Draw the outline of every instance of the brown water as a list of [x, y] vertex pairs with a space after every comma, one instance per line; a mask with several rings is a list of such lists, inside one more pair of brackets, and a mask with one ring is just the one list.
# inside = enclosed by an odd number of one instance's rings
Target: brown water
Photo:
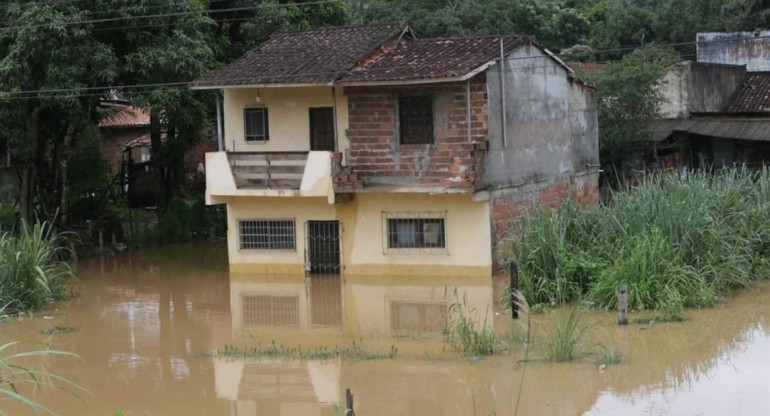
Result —
[[[628, 358], [626, 363], [600, 370], [596, 363], [598, 352], [568, 364], [552, 364], [536, 359], [543, 355], [542, 341], [562, 310], [532, 317], [530, 325], [534, 341], [525, 366], [523, 346], [514, 342], [513, 353], [478, 360], [458, 354], [444, 338], [448, 306], [459, 298], [503, 338], [522, 332], [522, 323], [513, 323], [496, 305], [503, 282], [477, 278], [300, 277], [228, 275], [224, 244], [203, 244], [166, 247], [111, 257], [95, 258], [79, 263], [79, 297], [0, 328], [0, 343], [18, 339], [47, 341], [55, 348], [76, 352], [82, 361], [61, 358], [29, 361], [25, 364], [70, 378], [91, 391], [78, 397], [54, 388], [35, 392], [35, 397], [63, 415], [112, 415], [117, 407], [127, 415], [334, 415], [347, 387], [354, 391], [356, 415], [513, 415], [518, 405], [518, 415], [770, 415], [770, 284], [734, 295], [729, 302], [708, 310], [688, 311], [689, 322], [617, 327], [612, 314], [587, 314], [585, 320], [595, 323], [585, 344], [596, 352], [598, 343], [618, 346]], [[373, 361], [349, 360], [306, 361], [284, 359], [234, 360], [211, 358], [211, 349], [231, 343], [243, 348], [273, 343], [310, 350], [322, 346], [356, 347], [369, 351], [399, 350], [399, 358]], [[56, 325], [75, 328], [72, 333], [42, 336], [41, 332]], [[19, 416], [32, 413], [0, 400], [0, 410]]]

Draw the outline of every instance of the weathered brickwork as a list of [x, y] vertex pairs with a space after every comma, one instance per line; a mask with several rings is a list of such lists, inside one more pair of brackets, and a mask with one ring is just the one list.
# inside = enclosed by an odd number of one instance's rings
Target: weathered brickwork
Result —
[[[416, 87], [348, 87], [345, 92], [348, 98], [349, 127], [346, 133], [350, 143], [348, 163], [354, 174], [366, 183], [431, 185], [458, 188], [472, 188], [481, 177], [477, 171], [480, 161], [479, 153], [486, 144], [488, 131], [487, 98], [485, 75], [481, 74], [473, 78], [468, 85], [464, 82], [437, 84], [427, 84]], [[397, 108], [397, 98], [403, 94], [420, 94], [431, 93], [434, 98], [434, 143], [427, 145], [404, 145], [399, 143]], [[470, 92], [470, 138], [468, 134], [468, 88]]]
[[596, 205], [599, 200], [598, 174], [594, 173], [588, 175], [565, 178], [559, 181], [525, 185], [511, 189], [501, 195], [493, 196], [490, 202], [492, 233], [495, 244], [494, 251], [494, 258], [497, 265], [502, 265], [507, 254], [507, 243], [515, 229], [516, 224], [527, 216], [536, 205], [545, 208], [557, 208], [570, 200], [580, 207], [585, 208]]

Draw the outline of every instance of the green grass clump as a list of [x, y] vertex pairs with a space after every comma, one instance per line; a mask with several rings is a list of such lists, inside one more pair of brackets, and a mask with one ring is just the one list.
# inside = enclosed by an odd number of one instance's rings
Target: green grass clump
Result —
[[566, 320], [561, 320], [557, 322], [553, 333], [547, 344], [546, 357], [547, 361], [556, 362], [564, 362], [571, 361], [582, 355], [581, 346], [581, 341], [591, 327], [587, 326], [581, 324], [582, 312], [579, 307], [574, 306]]
[[605, 366], [621, 364], [625, 359], [624, 355], [617, 346], [612, 346], [608, 347], [604, 347], [604, 350], [602, 354], [599, 358], [597, 362], [598, 366]]
[[53, 235], [51, 223], [44, 222], [31, 226], [25, 225], [21, 227], [17, 236], [8, 232], [0, 234], [0, 306], [5, 306], [5, 312], [9, 314], [37, 308], [48, 302], [61, 299], [66, 295], [65, 281], [75, 274], [64, 260], [72, 256], [72, 252], [61, 236]]
[[392, 345], [389, 351], [370, 351], [365, 349], [359, 344], [353, 343], [352, 347], [345, 347], [337, 346], [329, 347], [323, 346], [310, 349], [303, 349], [300, 347], [289, 347], [271, 342], [269, 345], [253, 347], [242, 349], [232, 345], [226, 345], [220, 349], [214, 350], [213, 355], [219, 358], [256, 358], [275, 357], [291, 359], [316, 360], [347, 359], [369, 360], [390, 359], [398, 357], [399, 353], [398, 348]]
[[469, 305], [466, 294], [463, 295], [461, 300], [455, 288], [454, 295], [455, 301], [450, 305], [449, 312], [450, 316], [449, 329], [449, 335], [451, 342], [457, 350], [474, 355], [486, 355], [493, 354], [501, 343], [489, 324], [488, 317], [488, 310], [482, 319], [479, 313], [474, 307]]
[[646, 176], [634, 186], [614, 193], [609, 203], [582, 211], [569, 203], [556, 210], [535, 209], [526, 220], [518, 224], [509, 243], [510, 260], [517, 263], [521, 290], [531, 304], [561, 304], [585, 299], [600, 308], [612, 309], [616, 308], [616, 293], [619, 283], [629, 284], [629, 305], [632, 310], [653, 310], [670, 317], [680, 316], [684, 307], [708, 307], [733, 289], [748, 286], [767, 275], [770, 256], [770, 168], [754, 171], [735, 168], [722, 170], [719, 174], [694, 173], [682, 178], [679, 174], [659, 174]]

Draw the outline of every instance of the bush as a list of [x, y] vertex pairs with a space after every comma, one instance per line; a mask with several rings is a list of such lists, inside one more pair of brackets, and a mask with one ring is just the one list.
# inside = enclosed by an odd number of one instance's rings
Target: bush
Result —
[[738, 168], [725, 170], [716, 175], [697, 173], [684, 178], [673, 174], [649, 175], [634, 187], [614, 193], [610, 204], [581, 211], [569, 203], [555, 211], [535, 210], [529, 219], [519, 225], [511, 242], [512, 261], [518, 264], [521, 288], [529, 303], [563, 303], [586, 297], [601, 308], [615, 308], [617, 286], [625, 281], [629, 286], [629, 306], [636, 310], [653, 309], [674, 317], [685, 307], [703, 307], [711, 305], [729, 290], [747, 286], [766, 273], [770, 251], [770, 169], [754, 172]]
[[39, 223], [32, 226], [22, 226], [18, 236], [7, 232], [0, 235], [0, 307], [4, 307], [6, 313], [12, 313], [37, 308], [48, 302], [63, 298], [66, 293], [65, 280], [74, 274], [68, 264], [62, 259], [72, 253], [60, 236], [53, 236], [51, 223]]

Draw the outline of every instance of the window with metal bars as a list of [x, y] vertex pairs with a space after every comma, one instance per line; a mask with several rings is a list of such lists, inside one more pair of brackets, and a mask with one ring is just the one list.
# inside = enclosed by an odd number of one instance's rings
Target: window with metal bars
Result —
[[247, 142], [252, 141], [269, 141], [268, 122], [268, 112], [267, 108], [246, 108], [244, 111], [244, 127], [245, 139]]
[[400, 96], [398, 102], [400, 143], [405, 145], [416, 144], [434, 144], [433, 97], [422, 95], [420, 96]]
[[445, 212], [384, 212], [383, 216], [386, 250], [387, 254], [435, 254], [446, 253]]
[[238, 220], [240, 250], [296, 250], [296, 228], [294, 219], [267, 220], [259, 219], [251, 220]]

